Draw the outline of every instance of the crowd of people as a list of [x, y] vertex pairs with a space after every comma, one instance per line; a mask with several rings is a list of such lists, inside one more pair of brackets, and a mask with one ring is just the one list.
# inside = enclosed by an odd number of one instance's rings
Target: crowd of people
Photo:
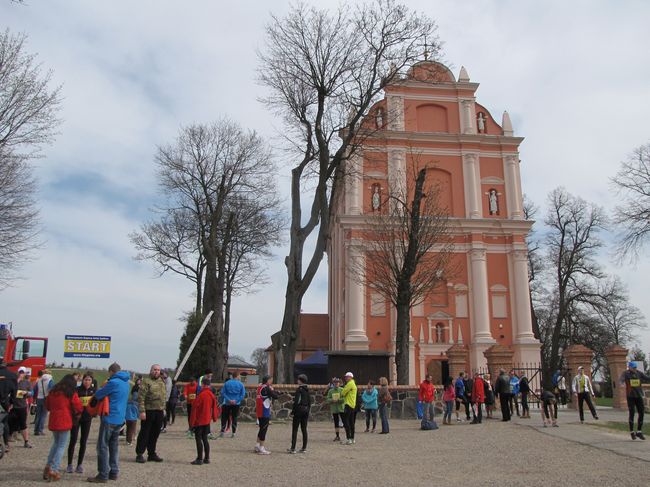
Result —
[[[9, 435], [21, 435], [24, 448], [31, 448], [27, 423], [30, 407], [34, 409], [34, 435], [43, 435], [46, 422], [53, 439], [43, 472], [43, 479], [54, 481], [61, 479], [61, 464], [67, 448], [67, 473], [83, 473], [86, 448], [93, 418], [98, 417], [99, 429], [97, 444], [97, 474], [86, 479], [93, 483], [106, 483], [119, 477], [119, 435], [125, 433], [127, 446], [135, 443], [135, 459], [136, 463], [163, 462], [157, 451], [158, 437], [175, 419], [176, 406], [181, 397], [186, 401], [188, 427], [187, 434], [196, 442], [196, 456], [191, 465], [210, 464], [210, 439], [224, 436], [228, 431], [233, 439], [237, 433], [239, 412], [247, 391], [236, 373], [230, 375], [217, 393], [212, 384], [212, 370], [190, 381], [181, 389], [159, 365], [153, 364], [147, 377], [132, 377], [115, 362], [109, 367], [107, 380], [100, 387], [91, 374], [66, 375], [56, 384], [47, 370], [39, 372], [37, 381], [31, 381], [25, 368], [20, 368], [15, 375], [0, 363], [0, 411], [4, 412], [3, 442], [9, 449]], [[457, 378], [445, 381], [442, 396], [444, 404], [443, 424], [451, 425], [454, 411], [457, 422], [483, 423], [484, 415], [492, 419], [498, 402], [503, 422], [511, 421], [513, 413], [522, 418], [531, 418], [528, 397], [533, 392], [525, 372], [501, 369], [494, 383], [489, 373], [459, 374]], [[375, 433], [379, 419], [382, 434], [389, 434], [389, 410], [393, 397], [386, 377], [380, 377], [378, 388], [372, 380], [362, 389], [358, 388], [352, 372], [348, 372], [340, 379], [334, 376], [329, 385], [325, 400], [334, 424], [334, 441], [354, 446], [356, 418], [361, 409], [365, 414], [365, 433]], [[297, 387], [293, 395], [291, 441], [288, 454], [306, 453], [308, 446], [308, 424], [313, 403], [307, 376], [302, 374], [297, 377]], [[650, 382], [650, 377], [637, 370], [636, 362], [630, 362], [619, 383], [625, 387], [629, 411], [630, 438], [646, 440], [642, 430], [644, 414], [642, 383]], [[261, 455], [270, 455], [270, 451], [265, 445], [270, 423], [273, 401], [279, 397], [271, 377], [266, 374], [256, 389], [255, 409], [258, 429], [254, 451]], [[566, 403], [566, 380], [559, 371], [552, 378], [553, 389], [538, 391], [543, 426], [558, 427], [557, 416], [558, 403]], [[596, 421], [599, 417], [593, 405], [594, 389], [582, 366], [571, 382], [571, 390], [577, 403], [580, 422], [584, 424], [584, 403]], [[435, 429], [435, 388], [431, 374], [418, 387], [418, 410], [422, 429]], [[216, 436], [211, 433], [211, 424], [220, 418], [220, 431]], [[301, 447], [297, 450], [298, 430], [301, 434]], [[136, 438], [137, 420], [141, 425]], [[78, 444], [76, 465], [73, 459]], [[635, 414], [638, 422], [634, 431]], [[340, 436], [343, 428], [345, 439]]]

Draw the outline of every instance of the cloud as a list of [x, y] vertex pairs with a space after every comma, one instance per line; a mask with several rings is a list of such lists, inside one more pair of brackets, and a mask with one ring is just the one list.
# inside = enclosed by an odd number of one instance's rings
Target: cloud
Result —
[[[153, 158], [157, 144], [171, 142], [182, 124], [211, 121], [224, 114], [270, 138], [276, 134], [279, 122], [256, 101], [265, 91], [256, 83], [256, 48], [264, 47], [263, 28], [270, 10], [280, 14], [288, 8], [288, 2], [274, 2], [269, 8], [252, 2], [206, 2], [138, 1], [95, 2], [52, 0], [35, 6], [0, 2], [0, 17], [8, 28], [29, 34], [28, 47], [63, 86], [61, 134], [36, 165], [41, 186], [45, 246], [23, 272], [25, 279], [0, 294], [1, 321], [13, 321], [21, 332], [51, 337], [51, 358], [60, 360], [64, 333], [112, 334], [114, 357], [128, 366], [145, 370], [154, 360], [168, 366], [175, 364], [183, 325], [177, 320], [193, 303], [191, 283], [172, 275], [154, 280], [155, 271], [149, 264], [135, 262], [127, 235], [141, 224], [157, 197]], [[481, 83], [477, 98], [499, 122], [503, 110], [510, 111], [516, 134], [526, 137], [521, 147], [523, 188], [541, 206], [550, 190], [559, 185], [584, 198], [611, 209], [616, 202], [608, 187], [608, 178], [616, 172], [618, 163], [635, 147], [648, 141], [647, 115], [650, 111], [650, 64], [646, 62], [650, 36], [646, 20], [650, 15], [650, 3], [636, 2], [626, 8], [609, 2], [547, 2], [542, 9], [538, 4], [517, 1], [443, 2], [408, 1], [409, 6], [437, 18], [447, 60], [456, 75], [463, 64], [474, 81]], [[268, 345], [270, 335], [280, 327], [286, 281], [282, 248], [268, 270], [271, 282], [257, 293], [234, 301], [231, 352], [247, 357], [254, 348]], [[629, 287], [633, 303], [650, 316], [647, 300], [647, 265], [642, 261], [637, 269], [617, 269]], [[326, 259], [303, 303], [304, 311], [325, 312], [327, 304]], [[283, 195], [288, 193], [288, 167], [279, 174]], [[643, 334], [644, 349], [650, 352], [650, 331]], [[339, 1], [327, 1], [327, 6], [336, 7]]]

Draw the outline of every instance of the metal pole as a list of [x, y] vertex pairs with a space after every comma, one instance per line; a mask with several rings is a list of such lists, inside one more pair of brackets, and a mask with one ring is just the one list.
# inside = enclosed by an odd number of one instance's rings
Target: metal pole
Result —
[[202, 324], [189, 348], [186, 353], [174, 376], [174, 380], [177, 380], [190, 356], [209, 321], [215, 310], [211, 310], [208, 314]]

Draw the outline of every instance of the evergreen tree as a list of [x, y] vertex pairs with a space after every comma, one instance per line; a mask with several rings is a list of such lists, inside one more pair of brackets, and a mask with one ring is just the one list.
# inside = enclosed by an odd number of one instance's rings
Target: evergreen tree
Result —
[[[189, 358], [178, 380], [189, 380], [192, 375], [198, 377], [203, 374], [208, 365], [208, 351], [209, 343], [206, 332], [204, 332]], [[202, 317], [193, 312], [189, 312], [185, 318], [186, 326], [180, 341], [179, 350], [179, 357], [177, 361], [177, 367], [179, 366], [196, 335], [202, 323]]]

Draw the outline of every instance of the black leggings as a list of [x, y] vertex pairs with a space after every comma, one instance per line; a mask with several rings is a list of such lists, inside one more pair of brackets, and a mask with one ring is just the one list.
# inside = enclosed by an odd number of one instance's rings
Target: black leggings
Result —
[[343, 417], [342, 419], [343, 413], [332, 413], [333, 417], [334, 425], [336, 430], [338, 430], [340, 427], [340, 422], [343, 422]]
[[555, 400], [546, 400], [544, 401], [543, 402], [543, 410], [544, 414], [547, 419], [551, 419], [550, 416], [550, 409], [551, 403], [553, 406], [553, 412], [552, 410], [553, 415], [552, 419], [557, 419], [557, 401]]
[[210, 454], [210, 448], [208, 440], [208, 436], [210, 429], [210, 425], [203, 425], [194, 427], [195, 440], [196, 444], [197, 455], [197, 459], [204, 460], [209, 460]]
[[264, 442], [265, 440], [269, 425], [269, 418], [263, 417], [259, 418], [258, 419], [259, 426], [258, 437], [258, 441]]
[[627, 397], [627, 401], [629, 414], [629, 430], [633, 432], [633, 425], [634, 421], [635, 409], [638, 414], [637, 425], [637, 431], [642, 431], [643, 422], [644, 416], [644, 409], [643, 398], [639, 397]]
[[165, 427], [165, 429], [168, 424], [172, 424], [175, 422], [176, 410], [176, 402], [168, 401], [167, 400], [166, 407], [166, 415], [165, 415], [163, 427]]
[[300, 427], [302, 436], [302, 449], [304, 450], [307, 448], [308, 438], [307, 426], [308, 422], [308, 415], [295, 415], [295, 413], [293, 417], [292, 428], [292, 432], [291, 449], [295, 450], [297, 439], [298, 426]]
[[528, 413], [529, 413], [528, 397], [528, 393], [521, 393], [521, 401], [522, 411], [522, 415]]
[[70, 433], [70, 437], [68, 449], [68, 465], [72, 465], [73, 461], [75, 445], [76, 445], [79, 431], [81, 431], [81, 435], [79, 439], [79, 449], [77, 465], [82, 465], [85, 454], [87, 441], [91, 426], [92, 420], [87, 421], [81, 421], [76, 425], [73, 426]]

